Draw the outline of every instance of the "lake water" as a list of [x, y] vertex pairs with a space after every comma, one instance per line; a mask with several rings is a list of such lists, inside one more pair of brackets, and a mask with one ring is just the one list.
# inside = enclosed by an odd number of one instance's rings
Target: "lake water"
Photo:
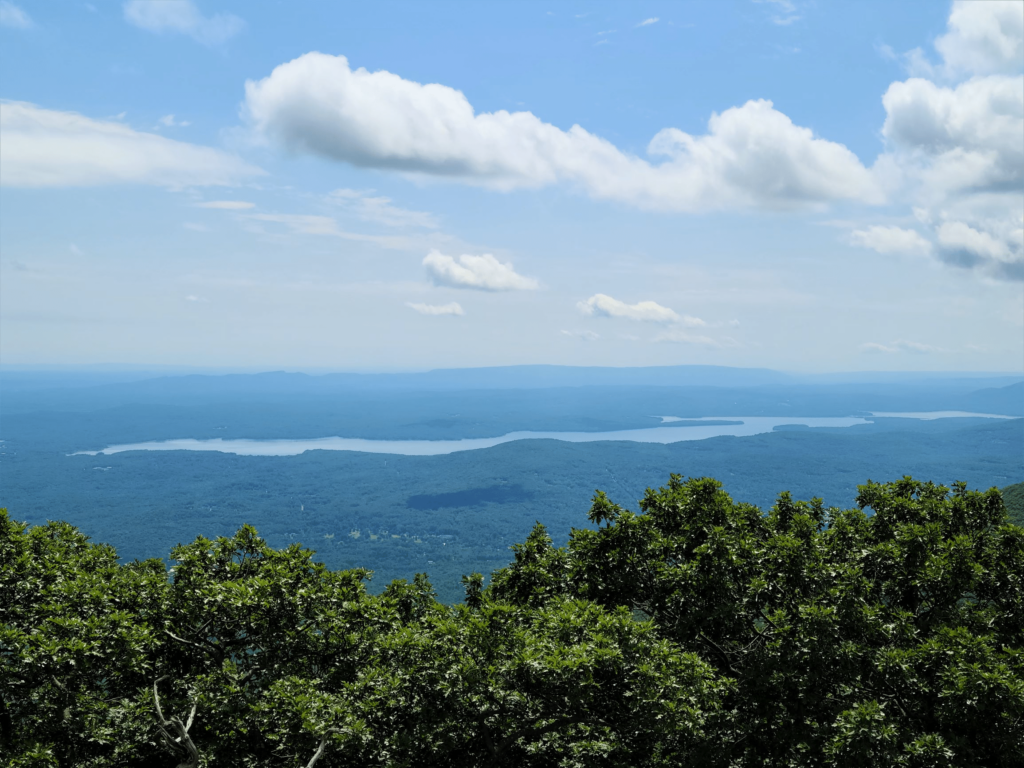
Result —
[[1008, 419], [1019, 418], [1017, 417], [1004, 415], [956, 411], [936, 411], [932, 412], [871, 412], [871, 416], [875, 417], [890, 418], [906, 418], [924, 420], [931, 420], [945, 418], [972, 417], [977, 418]]
[[[778, 427], [793, 426], [842, 428], [870, 423], [868, 419], [857, 417], [719, 417], [688, 418], [661, 416], [663, 424], [685, 420], [686, 426], [666, 426], [605, 432], [542, 432], [518, 431], [495, 437], [451, 440], [377, 440], [337, 437], [302, 439], [215, 439], [200, 440], [188, 438], [117, 445], [94, 451], [80, 451], [73, 455], [106, 455], [128, 451], [163, 451], [176, 450], [211, 451], [249, 456], [294, 456], [313, 450], [327, 450], [419, 456], [450, 454], [455, 452], [482, 449], [517, 440], [550, 439], [572, 442], [622, 441], [664, 444], [723, 436], [743, 437], [771, 432]], [[924, 419], [958, 417], [1012, 418], [1004, 416], [951, 411], [920, 413], [874, 413], [873, 417], [895, 417]]]

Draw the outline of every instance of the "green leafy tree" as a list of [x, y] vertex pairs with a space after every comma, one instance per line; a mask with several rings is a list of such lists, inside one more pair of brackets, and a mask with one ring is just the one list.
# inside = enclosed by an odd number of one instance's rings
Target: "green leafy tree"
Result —
[[694, 655], [684, 653], [621, 610], [609, 611], [582, 600], [561, 601], [538, 609], [493, 603], [482, 590], [482, 576], [468, 577], [468, 606], [439, 605], [425, 576], [393, 583], [378, 597], [365, 592], [366, 570], [330, 572], [297, 544], [284, 550], [269, 549], [250, 526], [217, 541], [200, 538], [171, 552], [176, 564], [168, 574], [160, 560], [120, 565], [112, 548], [92, 544], [73, 527], [58, 522], [29, 529], [0, 514], [0, 653], [3, 705], [2, 756], [13, 765], [101, 766], [120, 765], [325, 765], [634, 765], [641, 754], [646, 765], [670, 765], [707, 749], [728, 683]]
[[120, 563], [112, 547], [94, 544], [65, 522], [29, 528], [0, 511], [0, 763], [13, 766], [281, 766], [631, 766], [1017, 766], [1024, 763], [1024, 530], [1008, 523], [1001, 496], [911, 481], [861, 486], [857, 509], [842, 511], [781, 496], [769, 513], [731, 500], [714, 480], [672, 477], [667, 487], [647, 493], [637, 514], [623, 509], [598, 492], [589, 514], [596, 529], [574, 530], [566, 547], [557, 547], [539, 524], [487, 586], [479, 573], [465, 577], [465, 604], [442, 605], [424, 573], [370, 595], [367, 570], [330, 571], [298, 545], [275, 551], [246, 525], [231, 537], [196, 540], [171, 551], [172, 569], [159, 560]]
[[668, 487], [646, 493], [639, 515], [616, 506], [599, 491], [589, 513], [598, 530], [574, 530], [566, 548], [554, 549], [541, 527], [516, 549], [514, 563], [496, 575], [490, 591], [495, 599], [536, 607], [563, 595], [588, 599], [609, 608], [625, 607], [653, 620], [662, 636], [703, 659], [735, 682], [725, 706], [735, 713], [727, 765], [932, 765], [1016, 766], [1024, 762], [1024, 601], [1024, 530], [1008, 524], [999, 492], [976, 493], [958, 484], [952, 489], [911, 480], [861, 486], [855, 510], [825, 509], [819, 500], [795, 503], [785, 492], [766, 516], [750, 505], [734, 503], [715, 480], [672, 477]]

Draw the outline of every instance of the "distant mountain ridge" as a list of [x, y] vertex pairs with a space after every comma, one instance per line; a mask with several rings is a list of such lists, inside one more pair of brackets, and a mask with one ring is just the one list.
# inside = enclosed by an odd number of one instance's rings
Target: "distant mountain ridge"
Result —
[[[1011, 376], [972, 377], [950, 374], [876, 374], [855, 374], [799, 375], [765, 369], [716, 366], [671, 366], [648, 368], [612, 368], [556, 366], [511, 366], [490, 368], [446, 369], [417, 373], [331, 373], [315, 375], [282, 371], [251, 374], [195, 374], [114, 381], [68, 372], [0, 372], [0, 410], [7, 415], [37, 411], [80, 411], [145, 404], [175, 406], [220, 405], [230, 408], [246, 403], [328, 411], [378, 409], [387, 401], [402, 409], [434, 398], [438, 412], [426, 418], [449, 418], [452, 413], [464, 413], [470, 400], [491, 413], [572, 412], [603, 420], [610, 414], [631, 411], [631, 422], [606, 429], [643, 427], [651, 416], [866, 415], [871, 411], [959, 410], [1024, 417], [1024, 379]], [[510, 423], [510, 429], [526, 428]]]
[[621, 367], [544, 365], [515, 365], [471, 368], [443, 368], [420, 372], [364, 373], [343, 372], [315, 373], [282, 371], [236, 372], [125, 371], [119, 374], [89, 368], [62, 370], [25, 370], [8, 367], [0, 368], [0, 388], [10, 391], [67, 386], [145, 386], [151, 390], [171, 385], [180, 390], [199, 387], [239, 388], [278, 391], [298, 388], [308, 390], [359, 389], [414, 389], [428, 391], [440, 389], [534, 389], [560, 387], [617, 386], [677, 387], [682, 386], [743, 387], [774, 385], [800, 385], [823, 386], [881, 384], [910, 384], [948, 387], [963, 386], [970, 389], [1004, 387], [1015, 383], [1024, 388], [1024, 374], [943, 372], [847, 372], [816, 374], [793, 373], [771, 369], [704, 365]]

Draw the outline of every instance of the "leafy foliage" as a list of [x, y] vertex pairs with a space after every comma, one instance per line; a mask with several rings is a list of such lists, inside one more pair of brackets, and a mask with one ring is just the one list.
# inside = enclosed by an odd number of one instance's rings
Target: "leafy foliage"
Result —
[[736, 765], [1019, 765], [1024, 755], [1024, 530], [1009, 524], [999, 492], [976, 493], [959, 484], [950, 489], [906, 478], [896, 483], [861, 485], [857, 510], [825, 509], [819, 500], [795, 503], [785, 492], [767, 515], [751, 505], [733, 503], [715, 480], [672, 477], [668, 487], [646, 493], [639, 515], [620, 508], [598, 492], [590, 513], [599, 530], [574, 530], [567, 547], [554, 549], [541, 526], [516, 551], [515, 563], [496, 576], [490, 590], [494, 599], [536, 607], [566, 595], [591, 600], [609, 609], [624, 606], [652, 620], [662, 636], [702, 658], [735, 683], [724, 704], [734, 715], [726, 763]]
[[1024, 526], [1024, 482], [1004, 487], [1001, 491], [1010, 521], [1019, 526]]
[[377, 596], [366, 591], [367, 570], [330, 571], [299, 545], [273, 550], [247, 525], [229, 537], [176, 547], [170, 573], [159, 560], [121, 564], [111, 547], [94, 544], [66, 522], [28, 528], [0, 512], [0, 758], [8, 765], [97, 766], [503, 766], [1019, 765], [1024, 757], [1024, 530], [1008, 524], [1001, 496], [912, 481], [861, 486], [857, 509], [842, 511], [781, 496], [769, 513], [732, 501], [714, 480], [672, 477], [667, 488], [649, 490], [636, 514], [597, 493], [590, 513], [597, 530], [574, 530], [566, 547], [556, 547], [541, 525], [514, 548], [515, 562], [486, 581], [478, 573], [465, 577], [466, 601], [456, 606], [441, 604], [425, 574], [393, 582]]

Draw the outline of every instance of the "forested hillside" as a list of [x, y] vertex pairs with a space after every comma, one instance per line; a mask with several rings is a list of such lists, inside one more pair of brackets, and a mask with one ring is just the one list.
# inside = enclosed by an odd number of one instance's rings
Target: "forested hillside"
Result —
[[298, 545], [273, 550], [247, 525], [231, 537], [195, 540], [171, 551], [172, 570], [159, 559], [121, 563], [112, 547], [94, 543], [65, 522], [29, 527], [0, 512], [0, 759], [13, 766], [452, 766], [630, 766], [1020, 766], [1024, 757], [1024, 530], [1009, 523], [1001, 494], [904, 480], [860, 486], [855, 508], [844, 511], [782, 494], [769, 512], [732, 500], [715, 480], [671, 477], [667, 486], [647, 493], [635, 514], [598, 492], [588, 514], [592, 528], [574, 530], [565, 547], [555, 547], [542, 524], [514, 549], [514, 562], [490, 577], [465, 576], [465, 601], [455, 607], [438, 602], [426, 574], [393, 582], [378, 596], [365, 590], [366, 570], [331, 571]]
[[1024, 482], [1002, 488], [1002, 494], [1010, 520], [1017, 525], [1024, 526]]

